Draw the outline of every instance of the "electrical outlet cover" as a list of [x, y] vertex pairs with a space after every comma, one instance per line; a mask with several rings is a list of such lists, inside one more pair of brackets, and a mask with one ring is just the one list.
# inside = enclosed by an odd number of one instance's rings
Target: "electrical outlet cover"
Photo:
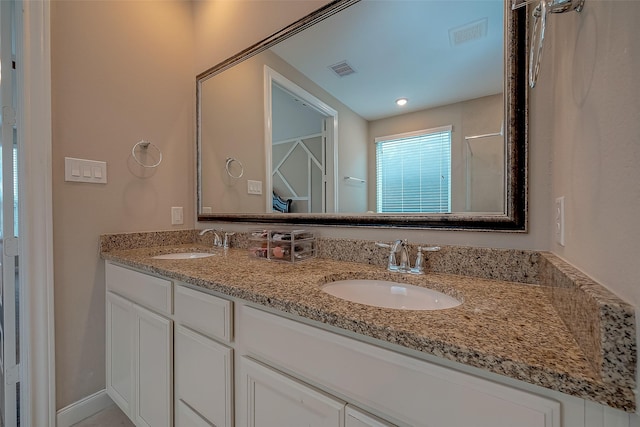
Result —
[[565, 217], [564, 213], [565, 209], [565, 200], [564, 196], [556, 198], [555, 205], [554, 228], [556, 244], [557, 243], [565, 247], [565, 223], [564, 219]]

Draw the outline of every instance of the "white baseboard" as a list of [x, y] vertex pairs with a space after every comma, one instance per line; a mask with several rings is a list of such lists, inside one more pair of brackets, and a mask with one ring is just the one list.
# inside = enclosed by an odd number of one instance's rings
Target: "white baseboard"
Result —
[[111, 398], [107, 395], [106, 390], [101, 390], [76, 402], [61, 409], [57, 413], [57, 418], [56, 427], [69, 427], [97, 413], [113, 404]]

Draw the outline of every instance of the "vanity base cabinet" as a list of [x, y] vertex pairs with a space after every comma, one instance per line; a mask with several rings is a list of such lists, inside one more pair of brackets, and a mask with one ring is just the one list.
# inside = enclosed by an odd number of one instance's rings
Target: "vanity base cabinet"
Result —
[[138, 427], [173, 427], [173, 322], [171, 318], [171, 306], [172, 282], [158, 277], [148, 275], [107, 263], [106, 268], [106, 353], [107, 368], [106, 389], [109, 396]]
[[237, 335], [242, 349], [248, 356], [362, 407], [368, 408], [395, 424], [417, 427], [447, 426], [502, 427], [556, 427], [560, 425], [560, 402], [519, 390], [378, 347], [249, 307], [242, 305], [239, 315]]
[[242, 406], [246, 420], [241, 421], [240, 425], [250, 427], [273, 427], [296, 426], [321, 427], [342, 427], [344, 423], [344, 413], [345, 403], [312, 388], [283, 374], [243, 356], [241, 360], [241, 375], [242, 387], [241, 391], [243, 402]]
[[138, 427], [287, 427], [291, 426], [332, 427], [623, 427], [639, 426], [638, 417], [589, 401], [493, 374], [476, 373], [436, 360], [416, 357], [376, 345], [355, 334], [339, 332], [242, 301], [233, 302], [183, 284], [106, 262], [106, 327], [106, 387], [108, 395]]
[[176, 427], [203, 426], [233, 427], [232, 405], [233, 387], [232, 362], [233, 350], [207, 337], [193, 331], [181, 325], [176, 325], [175, 332], [175, 381]]

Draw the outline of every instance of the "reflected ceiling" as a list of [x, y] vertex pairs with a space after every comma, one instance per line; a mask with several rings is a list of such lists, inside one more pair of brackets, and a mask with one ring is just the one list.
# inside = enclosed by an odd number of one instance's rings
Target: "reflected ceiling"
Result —
[[[272, 47], [275, 53], [367, 120], [372, 120], [499, 93], [503, 91], [503, 1], [364, 1], [355, 8], [350, 8]], [[340, 77], [330, 67], [345, 63], [353, 69], [354, 73]], [[409, 103], [400, 109], [394, 101], [401, 97], [409, 98]]]

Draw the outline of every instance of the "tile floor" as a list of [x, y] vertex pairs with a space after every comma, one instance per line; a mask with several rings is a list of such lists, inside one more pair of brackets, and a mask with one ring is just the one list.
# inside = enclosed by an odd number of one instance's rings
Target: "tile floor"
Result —
[[73, 425], [72, 427], [134, 427], [134, 425], [115, 404], [113, 404], [100, 412], [80, 422]]

